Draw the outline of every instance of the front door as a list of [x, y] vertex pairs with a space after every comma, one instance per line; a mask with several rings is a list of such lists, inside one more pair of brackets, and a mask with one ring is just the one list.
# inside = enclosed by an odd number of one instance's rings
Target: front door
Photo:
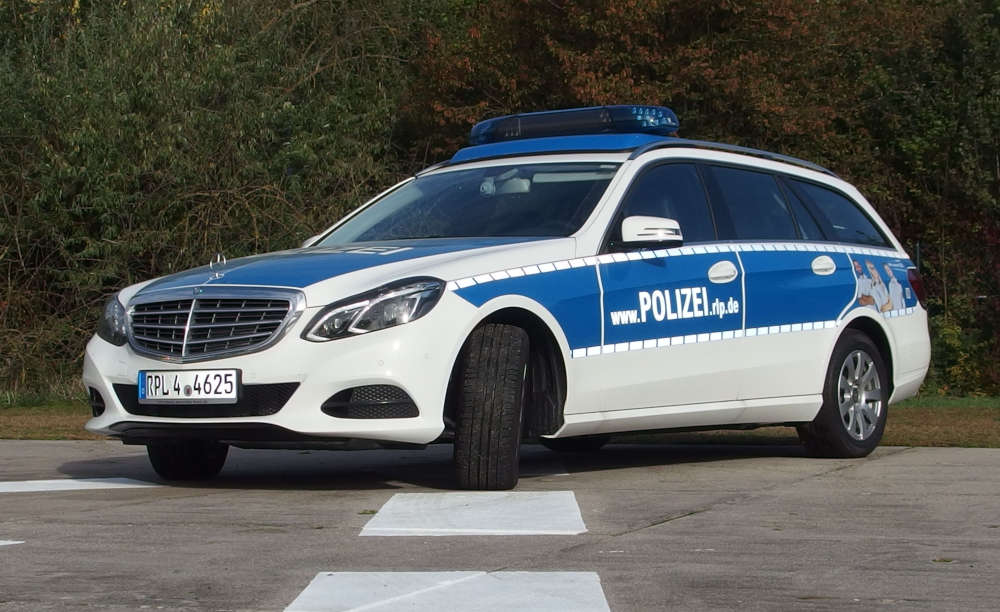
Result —
[[[597, 257], [602, 296], [601, 346], [589, 348], [583, 369], [585, 386], [594, 392], [592, 400], [578, 403], [579, 411], [611, 411], [670, 407], [738, 399], [738, 381], [726, 373], [738, 364], [724, 342], [740, 338], [743, 324], [743, 276], [737, 255], [716, 240], [715, 225], [698, 169], [694, 164], [673, 162], [650, 166], [640, 172], [625, 196], [617, 216], [611, 225], [607, 251]], [[658, 216], [678, 220], [685, 242], [680, 248], [626, 251], [618, 234], [622, 218], [637, 215]], [[667, 419], [662, 426], [683, 426], [683, 422]]]

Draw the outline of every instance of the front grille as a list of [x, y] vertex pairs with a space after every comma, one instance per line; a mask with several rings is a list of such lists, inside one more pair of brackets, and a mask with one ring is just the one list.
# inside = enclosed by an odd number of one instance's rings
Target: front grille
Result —
[[185, 299], [134, 304], [131, 317], [133, 347], [141, 351], [179, 360], [208, 358], [213, 356], [249, 352], [266, 343], [281, 329], [292, 309], [291, 300], [278, 298], [261, 298], [200, 297], [192, 299]]
[[115, 393], [126, 412], [136, 415], [160, 417], [189, 418], [205, 418], [267, 416], [277, 413], [287, 402], [298, 387], [299, 382], [249, 385], [243, 385], [238, 401], [233, 404], [139, 404], [138, 399], [138, 385], [122, 384], [113, 384]]

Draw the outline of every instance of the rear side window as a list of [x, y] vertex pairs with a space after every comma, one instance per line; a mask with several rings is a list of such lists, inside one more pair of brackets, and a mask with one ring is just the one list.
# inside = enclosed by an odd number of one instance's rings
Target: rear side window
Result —
[[715, 241], [715, 230], [704, 189], [694, 164], [673, 163], [656, 166], [644, 171], [634, 182], [625, 197], [619, 214], [615, 240], [620, 240], [620, 221], [629, 216], [654, 216], [678, 220], [685, 243]]
[[727, 231], [732, 235], [723, 237], [741, 240], [794, 240], [798, 238], [795, 225], [781, 190], [774, 176], [770, 174], [734, 168], [717, 166], [708, 166], [720, 201], [716, 203], [716, 210], [723, 209], [732, 225]]
[[803, 237], [805, 240], [824, 241], [825, 237], [815, 216], [807, 208], [798, 196], [791, 190], [787, 188], [784, 191], [786, 196]]
[[825, 232], [830, 239], [835, 241], [876, 246], [888, 246], [887, 240], [871, 220], [858, 207], [853, 201], [833, 190], [811, 183], [791, 179], [793, 186], [811, 202], [821, 218], [819, 222], [823, 224]]

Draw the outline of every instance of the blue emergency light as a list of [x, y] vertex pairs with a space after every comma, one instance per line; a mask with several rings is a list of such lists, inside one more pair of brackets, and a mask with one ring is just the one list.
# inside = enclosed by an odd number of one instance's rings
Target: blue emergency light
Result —
[[679, 126], [679, 121], [675, 113], [668, 107], [636, 105], [613, 105], [508, 115], [478, 122], [472, 129], [470, 135], [470, 144], [479, 145], [531, 138], [610, 133], [638, 133], [665, 136], [675, 136]]

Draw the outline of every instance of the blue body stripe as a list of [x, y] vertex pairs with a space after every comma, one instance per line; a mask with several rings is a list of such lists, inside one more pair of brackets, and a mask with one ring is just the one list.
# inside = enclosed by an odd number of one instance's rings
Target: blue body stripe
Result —
[[[744, 252], [740, 254], [747, 273], [746, 326], [751, 328], [795, 323], [836, 320], [855, 296], [855, 280], [848, 254], [831, 252], [764, 251], [760, 252]], [[813, 272], [811, 266], [812, 261], [822, 255], [829, 255], [837, 265], [835, 272], [827, 276], [820, 276]]]
[[738, 271], [739, 265], [736, 253], [709, 253], [643, 260], [601, 266], [605, 308], [605, 344], [610, 344], [740, 329], [742, 325], [742, 299], [741, 280], [738, 276], [726, 283], [712, 284], [707, 277], [709, 267], [721, 261], [729, 261]]
[[[153, 283], [143, 289], [143, 293], [165, 289], [197, 285], [252, 285], [302, 288], [333, 277], [380, 265], [446, 253], [531, 241], [537, 238], [514, 237], [510, 238], [479, 238], [404, 240], [353, 244], [340, 247], [313, 247], [235, 259], [222, 266], [211, 269], [206, 266], [168, 276]], [[215, 272], [222, 273], [222, 278], [211, 278]]]
[[601, 314], [600, 303], [600, 294], [594, 269], [591, 265], [570, 269], [521, 277], [458, 289], [456, 293], [477, 307], [498, 296], [516, 294], [539, 302], [557, 319], [571, 347], [593, 345], [600, 342], [599, 318]]
[[[682, 344], [757, 335], [827, 329], [853, 309], [865, 306], [895, 317], [911, 313], [918, 302], [905, 273], [912, 263], [893, 254], [873, 254], [869, 250], [859, 254], [848, 248], [805, 250], [768, 244], [760, 251], [747, 245], [702, 248], [701, 254], [689, 248], [658, 251], [658, 256], [583, 265], [581, 259], [569, 262], [576, 266], [523, 277], [525, 268], [508, 270], [498, 278], [487, 273], [484, 280], [465, 286], [452, 282], [454, 292], [477, 307], [502, 295], [521, 295], [540, 303], [557, 319], [575, 356], [592, 355], [595, 348], [612, 347], [614, 351], [665, 346], [664, 340], [683, 338]], [[738, 274], [727, 282], [713, 283], [708, 279], [709, 268], [727, 261]], [[825, 254], [834, 260], [837, 269], [825, 276], [813, 272], [812, 262]], [[870, 278], [874, 269], [880, 279], [869, 282], [859, 276]], [[865, 271], [860, 276], [855, 270], [855, 261]]]

